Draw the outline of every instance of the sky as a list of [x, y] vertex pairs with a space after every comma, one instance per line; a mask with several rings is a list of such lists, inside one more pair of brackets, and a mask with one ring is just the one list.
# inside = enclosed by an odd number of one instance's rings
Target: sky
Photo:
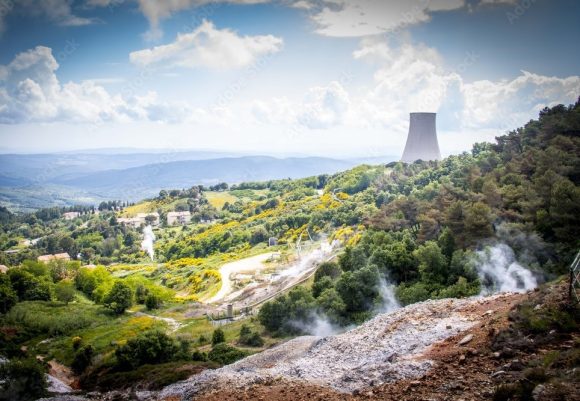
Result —
[[375, 157], [402, 154], [411, 112], [436, 112], [439, 141], [443, 155], [470, 150], [474, 142], [488, 141], [535, 118], [544, 106], [574, 103], [580, 95], [580, 23], [580, 2], [573, 0], [228, 0], [0, 0], [0, 152], [48, 152], [103, 148], [163, 149], [176, 151], [193, 149], [277, 155], [315, 155], [333, 157]]

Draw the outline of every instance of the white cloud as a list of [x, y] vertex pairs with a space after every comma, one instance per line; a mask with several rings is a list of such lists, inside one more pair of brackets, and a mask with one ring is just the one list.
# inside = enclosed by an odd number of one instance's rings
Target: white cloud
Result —
[[72, 10], [73, 0], [44, 0], [40, 1], [34, 0], [10, 0], [6, 1], [0, 1], [0, 35], [7, 29], [6, 18], [9, 14], [17, 12], [26, 15], [37, 16], [41, 16], [46, 18], [57, 25], [66, 26], [81, 26], [95, 23], [96, 19], [82, 17], [75, 15]]
[[[392, 140], [407, 133], [409, 112], [439, 112], [441, 132], [449, 131], [449, 138], [440, 138], [447, 150], [467, 149], [466, 144], [489, 139], [510, 129], [516, 128], [530, 119], [535, 118], [543, 107], [576, 102], [580, 92], [580, 77], [575, 76], [564, 78], [548, 77], [523, 71], [513, 79], [494, 81], [484, 80], [466, 83], [459, 72], [463, 68], [446, 68], [444, 61], [437, 51], [422, 44], [404, 43], [396, 47], [376, 38], [365, 38], [353, 54], [353, 58], [376, 65], [373, 85], [365, 90], [347, 89], [336, 81], [325, 87], [316, 87], [309, 90], [303, 101], [297, 102], [285, 98], [254, 102], [251, 112], [258, 121], [271, 124], [292, 125], [295, 131], [305, 132], [309, 129], [324, 129], [332, 131], [338, 128], [385, 130]], [[458, 139], [463, 131], [464, 137]], [[470, 68], [468, 64], [460, 66]]]
[[283, 43], [282, 39], [270, 35], [258, 36], [241, 36], [228, 29], [218, 30], [211, 22], [205, 21], [193, 32], [185, 34], [179, 34], [173, 43], [133, 52], [129, 55], [131, 62], [140, 66], [162, 65], [166, 66], [219, 68], [220, 69], [238, 68], [250, 65], [260, 56], [278, 52], [281, 48]]
[[510, 80], [493, 81], [482, 80], [461, 86], [465, 101], [465, 108], [463, 112], [463, 119], [468, 127], [484, 127], [510, 129], [515, 127], [533, 117], [545, 106], [551, 106], [561, 103], [566, 104], [575, 102], [580, 93], [580, 76], [572, 76], [565, 78], [549, 77], [522, 71], [520, 75]]
[[175, 13], [194, 7], [205, 7], [203, 14], [209, 17], [214, 14], [215, 10], [220, 3], [245, 4], [256, 4], [269, 2], [271, 0], [165, 0], [161, 1], [157, 0], [137, 0], [139, 8], [148, 20], [151, 28], [145, 37], [152, 40], [157, 40], [162, 36], [162, 32], [160, 28], [160, 24], [161, 20], [168, 18]]
[[341, 125], [346, 121], [351, 105], [349, 95], [341, 83], [337, 81], [332, 81], [326, 86], [319, 86], [311, 88], [306, 92], [301, 102], [294, 102], [287, 98], [276, 98], [265, 101], [255, 100], [249, 109], [257, 121], [267, 124], [299, 125], [311, 129], [325, 129]]
[[0, 124], [17, 124], [31, 122], [63, 122], [97, 124], [104, 122], [125, 122], [139, 120], [172, 122], [184, 121], [195, 114], [195, 110], [187, 105], [165, 103], [158, 101], [154, 92], [142, 97], [135, 96], [125, 98], [118, 94], [111, 94], [104, 88], [93, 81], [88, 80], [80, 83], [70, 82], [61, 85], [55, 73], [59, 66], [50, 48], [40, 46], [19, 54], [7, 65], [0, 65]]
[[379, 1], [375, 0], [325, 0], [317, 10], [311, 14], [311, 18], [318, 26], [316, 32], [325, 36], [342, 37], [359, 37], [383, 34], [395, 31], [408, 26], [428, 21], [432, 12], [456, 10], [465, 6], [465, 0], [434, 0], [430, 1], [416, 0]]
[[349, 95], [341, 84], [336, 81], [332, 81], [327, 87], [315, 87], [310, 89], [302, 106], [302, 110], [297, 117], [298, 122], [307, 127], [312, 129], [329, 128], [340, 124], [344, 121], [350, 105]]

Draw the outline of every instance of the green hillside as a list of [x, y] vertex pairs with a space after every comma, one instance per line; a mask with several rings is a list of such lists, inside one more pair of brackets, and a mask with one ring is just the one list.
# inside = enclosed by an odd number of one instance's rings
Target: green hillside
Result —
[[[184, 377], [175, 366], [186, 366], [184, 373], [227, 363], [290, 336], [304, 333], [315, 318], [323, 316], [335, 326], [347, 326], [365, 321], [382, 308], [385, 283], [393, 286], [398, 302], [406, 304], [433, 298], [462, 297], [477, 294], [488, 285], [475, 268], [478, 260], [501, 244], [541, 282], [564, 274], [580, 245], [580, 101], [574, 105], [545, 108], [537, 119], [496, 139], [496, 143], [477, 143], [469, 153], [451, 156], [439, 162], [392, 163], [378, 166], [363, 165], [337, 174], [273, 181], [161, 190], [159, 196], [133, 205], [122, 201], [101, 203], [97, 212], [86, 206], [44, 209], [18, 216], [0, 208], [0, 263], [10, 268], [6, 274], [0, 274], [0, 355], [19, 361], [39, 355], [72, 367], [85, 389], [111, 389], [139, 382], [155, 388]], [[279, 259], [271, 268], [298, 260], [300, 250], [335, 241], [337, 258], [322, 264], [307, 282], [262, 305], [259, 313], [223, 326], [224, 339], [205, 314], [223, 314], [224, 309], [200, 303], [217, 293], [222, 283], [218, 269], [226, 263], [267, 252], [279, 252]], [[154, 227], [154, 261], [141, 249], [143, 226], [124, 225], [120, 219], [134, 217], [139, 213], [160, 213], [160, 225]], [[168, 212], [189, 211], [192, 221], [184, 225], [167, 226]], [[36, 262], [39, 255], [66, 253], [73, 257], [71, 261]], [[63, 213], [77, 211], [81, 215], [66, 221]], [[277, 238], [277, 245], [268, 248], [269, 238]]]

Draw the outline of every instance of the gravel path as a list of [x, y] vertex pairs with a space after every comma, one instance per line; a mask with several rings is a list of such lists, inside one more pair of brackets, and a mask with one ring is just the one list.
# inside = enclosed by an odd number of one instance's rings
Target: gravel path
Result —
[[253, 272], [261, 270], [265, 268], [263, 263], [272, 257], [274, 253], [271, 252], [263, 254], [250, 257], [225, 264], [220, 268], [221, 280], [222, 285], [218, 293], [204, 303], [215, 303], [220, 301], [230, 293], [232, 292], [232, 287], [230, 277], [233, 273], [249, 272]]

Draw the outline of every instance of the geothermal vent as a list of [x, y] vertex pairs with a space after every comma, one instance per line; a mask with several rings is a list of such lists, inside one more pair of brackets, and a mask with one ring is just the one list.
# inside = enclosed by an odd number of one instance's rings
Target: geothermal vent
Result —
[[441, 155], [437, 139], [436, 124], [436, 113], [410, 113], [410, 124], [408, 137], [401, 161], [403, 162], [410, 163], [420, 159], [425, 161], [432, 160], [441, 160]]

